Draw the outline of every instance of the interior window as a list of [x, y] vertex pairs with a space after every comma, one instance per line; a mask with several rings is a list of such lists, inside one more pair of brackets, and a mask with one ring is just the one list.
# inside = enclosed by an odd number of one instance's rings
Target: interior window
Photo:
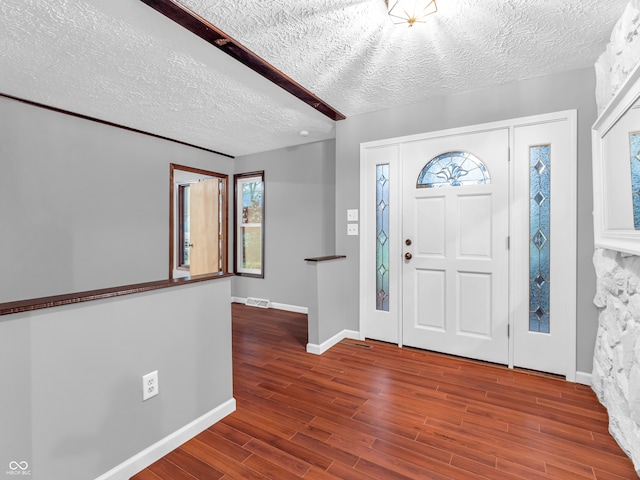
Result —
[[171, 165], [171, 195], [172, 199], [170, 216], [171, 220], [170, 253], [170, 278], [214, 273], [227, 270], [227, 208], [228, 202], [227, 195], [228, 175], [177, 165]]

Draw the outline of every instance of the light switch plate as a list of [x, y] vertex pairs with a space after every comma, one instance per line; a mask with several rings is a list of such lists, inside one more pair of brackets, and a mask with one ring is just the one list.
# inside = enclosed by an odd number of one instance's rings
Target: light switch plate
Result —
[[347, 235], [351, 236], [353, 235], [357, 236], [358, 234], [358, 224], [356, 223], [351, 223], [347, 225]]
[[358, 221], [358, 210], [356, 209], [348, 209], [347, 212], [347, 221]]

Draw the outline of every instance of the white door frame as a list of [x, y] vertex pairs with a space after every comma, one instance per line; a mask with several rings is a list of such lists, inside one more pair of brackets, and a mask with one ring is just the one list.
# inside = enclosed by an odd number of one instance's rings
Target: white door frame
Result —
[[[359, 331], [362, 338], [367, 337], [366, 324], [367, 315], [371, 315], [371, 280], [375, 267], [368, 264], [373, 243], [368, 241], [375, 236], [375, 215], [367, 215], [367, 210], [370, 206], [368, 198], [371, 194], [370, 172], [372, 167], [368, 155], [369, 150], [395, 146], [401, 143], [503, 128], [508, 128], [510, 132], [509, 136], [510, 152], [514, 151], [514, 131], [516, 127], [562, 121], [568, 121], [571, 133], [570, 144], [571, 151], [570, 158], [566, 159], [571, 165], [570, 169], [572, 173], [566, 181], [563, 199], [554, 198], [554, 202], [569, 202], [571, 217], [566, 219], [569, 233], [565, 238], [555, 238], [554, 241], [566, 241], [566, 251], [570, 252], [562, 268], [569, 268], [577, 272], [577, 110], [568, 110], [495, 122], [362, 143], [360, 149], [360, 280]], [[576, 309], [577, 287], [577, 275], [572, 275], [573, 284], [563, 286], [567, 303], [566, 360], [566, 379], [575, 383], [577, 364], [577, 316]], [[399, 155], [389, 159], [390, 166], [397, 176], [391, 179], [391, 202], [395, 202], [394, 211], [402, 213], [402, 165]], [[514, 268], [523, 268], [522, 258], [529, 257], [528, 249], [513, 245], [509, 252], [510, 272], [510, 282], [514, 275]], [[401, 242], [403, 235], [401, 222], [393, 222], [390, 234], [395, 239], [390, 248], [390, 258], [400, 259], [402, 248]], [[390, 305], [390, 315], [397, 321], [396, 332], [398, 346], [402, 348], [402, 306], [400, 301]], [[509, 292], [509, 324], [513, 333], [514, 311], [513, 306], [521, 299], [523, 288], [511, 288]], [[511, 206], [513, 202], [515, 181], [513, 163], [511, 157], [509, 174], [510, 232], [516, 222]], [[402, 276], [400, 272], [391, 277], [394, 290], [402, 299]], [[509, 369], [514, 367], [514, 335], [509, 336]], [[401, 268], [399, 261], [395, 270]]]

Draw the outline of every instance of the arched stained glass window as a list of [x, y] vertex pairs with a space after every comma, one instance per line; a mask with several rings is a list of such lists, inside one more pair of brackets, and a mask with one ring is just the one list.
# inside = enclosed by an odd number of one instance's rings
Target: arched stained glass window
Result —
[[491, 183], [489, 172], [483, 163], [476, 157], [468, 152], [456, 151], [450, 151], [437, 156], [428, 162], [419, 174], [417, 182], [417, 188], [431, 188], [438, 187], [472, 185], [487, 184]]

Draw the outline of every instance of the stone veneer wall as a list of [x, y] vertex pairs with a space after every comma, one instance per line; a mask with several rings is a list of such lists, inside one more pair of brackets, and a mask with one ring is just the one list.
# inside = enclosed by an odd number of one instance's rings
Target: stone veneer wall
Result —
[[596, 99], [599, 114], [604, 109], [612, 98], [619, 90], [640, 59], [640, 0], [631, 0], [627, 6], [622, 16], [615, 26], [605, 52], [600, 57], [595, 65], [597, 83], [596, 88]]
[[609, 415], [609, 430], [625, 452], [630, 456], [640, 476], [640, 256], [624, 256], [618, 252], [597, 248], [594, 257], [597, 279], [597, 292], [594, 302], [600, 310], [599, 327], [595, 348], [592, 386], [602, 404], [607, 408]]
[[[594, 355], [592, 386], [603, 405], [607, 408], [610, 420], [609, 427], [610, 432], [634, 463], [637, 472], [640, 476], [640, 257], [597, 248], [593, 257], [597, 278], [597, 291], [594, 302], [599, 309], [599, 326]], [[598, 111], [602, 111], [640, 61], [640, 0], [631, 0], [612, 33], [610, 43], [595, 65], [597, 81], [596, 96]]]

